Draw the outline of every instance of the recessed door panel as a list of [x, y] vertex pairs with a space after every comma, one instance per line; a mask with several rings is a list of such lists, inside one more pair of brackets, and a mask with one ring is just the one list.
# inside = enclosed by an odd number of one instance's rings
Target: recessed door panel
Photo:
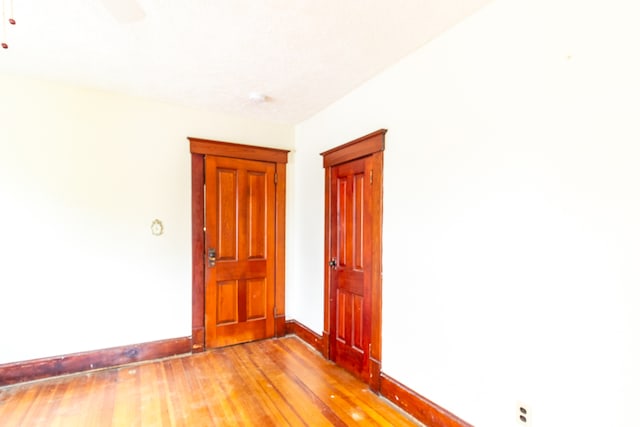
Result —
[[266, 310], [267, 308], [265, 303], [268, 299], [266, 293], [267, 292], [265, 279], [252, 279], [247, 281], [247, 320], [251, 320], [262, 319], [266, 317]]
[[248, 229], [249, 259], [264, 259], [266, 255], [267, 236], [266, 231], [267, 224], [266, 199], [268, 193], [267, 182], [267, 177], [265, 173], [253, 171], [248, 174], [249, 203], [248, 214]]
[[220, 325], [234, 323], [238, 321], [237, 309], [238, 281], [219, 281], [217, 284], [217, 299], [216, 303], [217, 311], [217, 318], [216, 325]]
[[218, 220], [216, 238], [214, 246], [216, 248], [218, 260], [236, 260], [237, 255], [238, 233], [238, 208], [236, 201], [238, 198], [238, 175], [237, 170], [227, 169], [220, 168], [216, 170], [217, 195], [215, 208], [217, 211], [217, 216]]

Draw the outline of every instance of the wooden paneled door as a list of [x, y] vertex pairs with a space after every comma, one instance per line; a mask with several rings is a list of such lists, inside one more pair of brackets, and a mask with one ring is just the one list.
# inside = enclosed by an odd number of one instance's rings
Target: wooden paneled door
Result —
[[385, 130], [382, 130], [323, 153], [326, 171], [326, 223], [325, 259], [326, 263], [325, 286], [325, 339], [328, 343], [326, 350], [329, 358], [361, 378], [375, 390], [379, 390], [381, 332], [381, 238], [382, 154]]
[[216, 347], [261, 339], [274, 336], [275, 260], [275, 165], [271, 163], [212, 156], [207, 156], [205, 168], [206, 196], [205, 243], [207, 258], [205, 269], [205, 342], [207, 347]]
[[371, 340], [370, 325], [371, 314], [370, 271], [371, 256], [364, 246], [367, 225], [365, 217], [371, 193], [367, 187], [368, 181], [366, 176], [366, 159], [360, 159], [341, 164], [331, 168], [331, 244], [330, 277], [332, 285], [330, 289], [330, 298], [334, 303], [332, 318], [334, 322], [330, 337], [331, 354], [337, 363], [368, 381], [369, 345]]
[[192, 188], [194, 200], [202, 199], [201, 207], [194, 202], [193, 223], [194, 256], [193, 347], [195, 351], [262, 339], [284, 334], [284, 181], [286, 151], [245, 146], [190, 138], [192, 153], [206, 153], [192, 157], [193, 184]]

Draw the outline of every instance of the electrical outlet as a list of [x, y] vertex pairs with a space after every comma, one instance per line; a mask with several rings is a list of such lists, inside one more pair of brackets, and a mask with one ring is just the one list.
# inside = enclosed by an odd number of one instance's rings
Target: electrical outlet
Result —
[[518, 425], [523, 426], [532, 427], [532, 415], [530, 406], [523, 403], [517, 403], [517, 411], [516, 415], [518, 423]]

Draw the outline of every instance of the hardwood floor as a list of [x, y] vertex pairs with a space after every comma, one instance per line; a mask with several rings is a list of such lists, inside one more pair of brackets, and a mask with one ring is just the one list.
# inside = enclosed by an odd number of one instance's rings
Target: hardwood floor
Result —
[[342, 369], [324, 359], [296, 337], [289, 336], [284, 338], [257, 342], [214, 350], [187, 356], [0, 388], [0, 426], [190, 426], [350, 426], [354, 425], [407, 426], [420, 425], [370, 391], [366, 385]]

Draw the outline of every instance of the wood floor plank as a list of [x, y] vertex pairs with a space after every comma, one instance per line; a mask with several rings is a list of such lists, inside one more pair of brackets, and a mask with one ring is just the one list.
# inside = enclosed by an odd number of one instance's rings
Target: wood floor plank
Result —
[[[331, 407], [333, 412], [338, 416], [345, 425], [351, 425], [350, 418], [354, 418], [358, 411], [357, 407], [341, 404], [345, 397], [336, 389], [336, 384], [326, 380], [330, 377], [330, 370], [334, 368], [334, 365], [326, 365], [325, 369], [317, 370], [310, 366], [307, 366], [299, 362], [296, 358], [276, 346], [268, 350], [268, 353], [283, 371], [296, 376], [298, 380], [305, 384], [308, 389], [315, 395], [318, 400], [328, 407]], [[359, 419], [356, 415], [355, 419]]]
[[[335, 365], [330, 365], [331, 370], [323, 376], [316, 376], [315, 380], [332, 386], [334, 391], [332, 400], [340, 397], [337, 402], [345, 409], [350, 412], [354, 420], [376, 425], [387, 426], [406, 426], [415, 425], [414, 421], [409, 421], [404, 414], [400, 413], [387, 402], [376, 395], [364, 384], [357, 380], [349, 373]], [[285, 350], [284, 354], [308, 368], [300, 372], [312, 372], [311, 376], [308, 374], [302, 379], [312, 384], [314, 380], [313, 375], [317, 357], [317, 353], [299, 341], [289, 340], [283, 340], [276, 343]], [[353, 409], [358, 407], [359, 411]]]
[[256, 394], [261, 400], [261, 402], [269, 416], [271, 423], [278, 426], [284, 425], [295, 426], [307, 426], [300, 414], [289, 404], [287, 400], [278, 389], [274, 387], [268, 376], [264, 373], [251, 357], [244, 346], [237, 346], [232, 349], [238, 362], [239, 367], [244, 370], [246, 376]]
[[286, 420], [271, 399], [268, 388], [266, 390], [261, 383], [262, 375], [251, 365], [246, 364], [246, 359], [242, 359], [245, 354], [243, 346], [236, 346], [229, 349], [229, 352], [233, 358], [234, 362], [235, 372], [242, 378], [244, 386], [244, 393], [250, 400], [248, 407], [252, 415], [252, 422], [260, 425], [269, 426], [273, 426], [286, 425]]
[[61, 393], [58, 403], [52, 414], [52, 421], [51, 426], [60, 427], [71, 425], [80, 425], [84, 424], [85, 411], [90, 410], [86, 405], [86, 401], [88, 397], [87, 385], [88, 379], [88, 375], [84, 374], [71, 378], [66, 377], [61, 380], [67, 382], [67, 386]]
[[[330, 384], [334, 390], [334, 400], [338, 395], [346, 403], [345, 408], [359, 407], [363, 413], [354, 413], [353, 419], [363, 416], [378, 425], [390, 425], [394, 426], [409, 425], [415, 425], [411, 422], [407, 423], [407, 418], [386, 401], [375, 395], [367, 386], [356, 379], [349, 373], [335, 365], [330, 365], [331, 371], [320, 375], [315, 378], [307, 376], [303, 379], [311, 384], [318, 381], [322, 384]], [[284, 349], [281, 356], [295, 360], [297, 362], [291, 362], [294, 366], [298, 363], [307, 366], [307, 372], [312, 369], [316, 362], [316, 352], [307, 346], [301, 347], [302, 343], [290, 340], [288, 341], [281, 341], [276, 344]]]
[[[218, 367], [214, 356], [212, 352], [206, 352], [192, 356], [196, 369], [195, 373], [201, 386], [203, 396], [206, 396], [207, 401], [213, 424], [211, 425], [224, 425], [225, 421], [234, 419], [234, 407], [229, 402], [225, 391], [222, 384], [225, 381], [223, 376], [228, 374], [218, 374]], [[212, 379], [212, 372], [217, 373]]]
[[181, 358], [180, 360], [183, 364], [184, 374], [187, 381], [187, 386], [191, 397], [189, 403], [195, 416], [193, 418], [198, 424], [211, 425], [213, 424], [216, 415], [212, 412], [208, 397], [204, 392], [202, 384], [211, 380], [205, 377], [201, 378], [193, 374], [197, 372], [197, 365], [193, 358]]
[[140, 410], [141, 396], [139, 392], [140, 388], [138, 370], [137, 366], [120, 368], [116, 379], [115, 402], [114, 411], [112, 417], [112, 425], [141, 426], [141, 415]]
[[270, 351], [275, 351], [273, 360], [280, 360], [282, 370], [290, 370], [316, 394], [319, 398], [332, 407], [337, 414], [349, 425], [367, 425], [396, 426], [415, 425], [404, 418], [388, 416], [397, 412], [392, 407], [376, 396], [360, 381], [347, 372], [335, 365], [331, 364], [327, 365], [325, 370], [316, 371], [315, 367], [317, 355], [300, 343], [291, 341], [289, 347], [280, 342]]
[[295, 337], [260, 341], [231, 347], [216, 349], [192, 355], [133, 365], [0, 388], [0, 426], [98, 426], [267, 426], [407, 426], [418, 425], [395, 407], [371, 392], [365, 384], [341, 368], [321, 357], [317, 352]]
[[[43, 387], [39, 389], [37, 394], [33, 400], [29, 408], [24, 415], [21, 424], [26, 425], [35, 425], [39, 424], [44, 425], [46, 420], [47, 419], [42, 416], [42, 412], [38, 410], [40, 402], [47, 401], [50, 397], [52, 393], [55, 388], [55, 384], [50, 384], [46, 387]], [[5, 420], [5, 418], [0, 412], [0, 420]]]
[[[278, 349], [272, 345], [263, 345], [266, 343], [256, 343], [257, 352], [260, 356], [260, 363], [264, 365], [270, 365], [273, 371], [286, 378], [286, 383], [296, 388], [294, 393], [306, 402], [306, 407], [304, 404], [298, 405], [305, 408], [305, 411], [313, 410], [318, 412], [318, 416], [325, 418], [329, 425], [340, 426], [346, 426], [345, 421], [335, 412], [335, 408], [325, 402], [320, 396], [326, 395], [329, 389], [319, 392], [310, 388], [309, 385], [303, 382], [288, 362], [288, 359], [284, 359]], [[319, 372], [325, 367], [320, 367]], [[289, 397], [293, 393], [288, 393]], [[323, 419], [314, 417], [313, 419]]]
[[[287, 396], [288, 402], [308, 420], [311, 419], [320, 425], [328, 425], [345, 426], [344, 422], [336, 415], [332, 409], [323, 402], [295, 375], [291, 371], [283, 370], [281, 365], [277, 361], [270, 359], [266, 353], [260, 353], [260, 362], [265, 366], [269, 366], [269, 369], [279, 373], [275, 376], [271, 378], [274, 384], [283, 394]], [[276, 384], [276, 379], [282, 382]], [[286, 383], [286, 388], [281, 385]]]
[[[196, 391], [189, 388], [187, 376], [185, 373], [182, 359], [173, 359], [165, 362], [166, 369], [171, 397], [171, 399], [175, 406], [175, 414], [173, 426], [181, 427], [187, 427], [195, 425], [200, 421], [206, 423], [209, 418], [208, 412], [202, 405], [194, 404], [199, 399], [204, 405], [207, 401], [202, 401], [202, 397]], [[204, 413], [201, 409], [205, 409]]]
[[225, 406], [224, 411], [226, 415], [223, 423], [232, 422], [240, 426], [247, 426], [251, 425], [253, 403], [248, 395], [244, 391], [244, 384], [242, 379], [237, 373], [233, 361], [229, 356], [228, 348], [221, 351], [217, 350], [211, 353], [213, 365], [218, 375], [218, 384], [223, 392], [222, 404]]
[[42, 384], [44, 392], [40, 394], [40, 397], [34, 403], [34, 412], [38, 413], [38, 418], [34, 421], [34, 425], [46, 425], [46, 421], [55, 418], [54, 414], [60, 410], [60, 404], [65, 394], [68, 387], [69, 381], [48, 381]]
[[166, 398], [165, 386], [166, 382], [163, 364], [155, 363], [144, 365], [140, 367], [141, 426], [168, 426], [172, 425], [170, 415], [172, 412], [171, 401]]
[[[8, 402], [4, 403], [5, 409], [2, 414], [3, 418], [8, 425], [20, 425], [27, 412], [32, 405], [35, 397], [39, 391], [38, 389], [21, 389], [11, 393], [11, 391], [7, 394]], [[13, 408], [9, 403], [15, 402]]]

